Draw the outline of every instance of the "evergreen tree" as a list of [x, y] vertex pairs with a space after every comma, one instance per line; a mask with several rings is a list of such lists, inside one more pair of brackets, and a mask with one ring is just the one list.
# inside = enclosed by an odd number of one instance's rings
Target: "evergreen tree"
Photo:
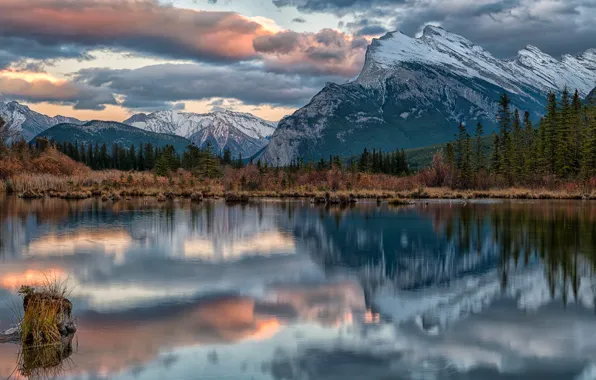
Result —
[[511, 158], [511, 164], [513, 172], [513, 180], [518, 183], [522, 178], [524, 167], [524, 156], [523, 152], [525, 148], [519, 111], [518, 109], [515, 109], [514, 112], [512, 127], [513, 129], [512, 136], [512, 140], [511, 147], [512, 145]]
[[146, 169], [145, 164], [144, 151], [143, 144], [140, 144], [137, 157], [137, 169], [140, 171], [145, 171]]
[[555, 173], [562, 178], [567, 178], [572, 172], [572, 162], [574, 154], [573, 150], [572, 141], [573, 136], [571, 127], [573, 114], [568, 89], [565, 87], [562, 93], [561, 100], [560, 111], [555, 119]]
[[552, 92], [548, 95], [547, 106], [547, 112], [544, 118], [544, 133], [540, 135], [544, 140], [542, 141], [543, 149], [543, 155], [542, 159], [545, 168], [546, 174], [554, 174], [556, 171], [556, 160], [557, 156], [556, 152], [557, 136], [557, 129], [558, 111], [556, 95]]
[[511, 150], [512, 152], [511, 135], [511, 121], [510, 100], [507, 94], [505, 92], [500, 99], [499, 104], [499, 110], [497, 116], [500, 131], [499, 138], [499, 148], [497, 151], [499, 155], [499, 168], [498, 172], [506, 178], [510, 183], [512, 179]]
[[532, 123], [529, 112], [526, 111], [524, 114], [523, 123], [523, 144], [522, 148], [523, 162], [523, 168], [521, 177], [525, 181], [529, 180], [530, 175], [535, 173], [535, 168], [536, 158], [537, 152], [534, 139], [534, 131]]
[[493, 145], [491, 157], [491, 171], [494, 173], [499, 173], [501, 170], [501, 144], [499, 135], [495, 133], [493, 133]]
[[486, 160], [483, 143], [482, 142], [482, 137], [484, 133], [483, 129], [483, 125], [478, 121], [475, 132], [474, 154], [473, 158], [474, 166], [474, 170], [477, 172], [486, 168]]
[[148, 143], [144, 145], [144, 150], [145, 166], [147, 170], [151, 170], [154, 168], [155, 164], [155, 156], [154, 149], [151, 143]]
[[453, 145], [452, 143], [447, 143], [445, 149], [445, 161], [447, 165], [448, 166], [453, 169], [454, 167], [455, 169], [455, 154], [454, 150]]

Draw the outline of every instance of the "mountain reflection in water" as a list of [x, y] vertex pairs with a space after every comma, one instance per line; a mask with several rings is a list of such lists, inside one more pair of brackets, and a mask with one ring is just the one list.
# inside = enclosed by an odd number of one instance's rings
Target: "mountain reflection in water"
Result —
[[[15, 294], [21, 284], [35, 284], [49, 274], [69, 281], [78, 327], [70, 366], [59, 378], [76, 379], [194, 379], [205, 378], [258, 379], [482, 379], [511, 378], [596, 379], [596, 323], [595, 310], [596, 208], [590, 202], [547, 201], [517, 202], [429, 202], [401, 208], [363, 204], [347, 208], [314, 206], [307, 202], [266, 201], [242, 206], [227, 206], [222, 202], [207, 202], [197, 205], [183, 200], [162, 204], [142, 199], [112, 203], [92, 199], [72, 202], [54, 199], [26, 201], [10, 197], [0, 201], [0, 329], [10, 328], [13, 317], [10, 305], [20, 302]], [[13, 373], [17, 346], [0, 344], [0, 377]]]

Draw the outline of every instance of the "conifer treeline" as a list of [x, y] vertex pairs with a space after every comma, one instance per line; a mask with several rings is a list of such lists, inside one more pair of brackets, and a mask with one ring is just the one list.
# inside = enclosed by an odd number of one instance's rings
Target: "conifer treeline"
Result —
[[[74, 160], [85, 164], [94, 170], [114, 169], [126, 171], [132, 170], [141, 171], [155, 171], [156, 174], [165, 176], [172, 171], [183, 168], [205, 177], [214, 178], [220, 175], [222, 171], [221, 165], [232, 165], [242, 167], [242, 156], [234, 161], [229, 150], [224, 151], [223, 157], [217, 157], [209, 143], [203, 149], [190, 144], [181, 156], [172, 145], [167, 145], [161, 148], [150, 143], [125, 147], [119, 144], [112, 144], [109, 150], [106, 144], [82, 144], [65, 142], [55, 144], [57, 149]], [[36, 146], [44, 144], [44, 140], [36, 140]]]
[[554, 93], [549, 93], [545, 115], [541, 118], [538, 128], [534, 128], [530, 113], [524, 112], [523, 117], [517, 109], [512, 110], [509, 97], [505, 93], [500, 99], [497, 117], [498, 133], [492, 133], [492, 143], [484, 144], [482, 124], [477, 124], [473, 139], [463, 124], [459, 125], [459, 132], [455, 141], [446, 145], [444, 152], [445, 163], [453, 170], [452, 186], [461, 188], [482, 187], [482, 181], [511, 186], [516, 185], [529, 185], [542, 181], [546, 178], [564, 180], [579, 180], [591, 178], [596, 175], [596, 103], [583, 105], [577, 89], [572, 97], [566, 87], [559, 100]]
[[[346, 170], [354, 172], [397, 175], [401, 176], [409, 174], [409, 167], [405, 151], [397, 149], [391, 152], [386, 153], [381, 150], [373, 149], [371, 153], [367, 148], [364, 148], [363, 153], [356, 157], [352, 157], [346, 160], [337, 155], [329, 157], [328, 161], [322, 158], [315, 165], [311, 162], [305, 164], [303, 160], [293, 161], [286, 168], [292, 171], [303, 169], [311, 170], [314, 169], [321, 171], [335, 169]], [[257, 161], [257, 166], [262, 167], [261, 161]]]
[[365, 147], [364, 150], [357, 162], [351, 161], [349, 165], [361, 172], [366, 172], [387, 174], [396, 175], [405, 175], [409, 174], [409, 168], [405, 151], [402, 149], [401, 151], [397, 149], [391, 152], [385, 153], [380, 150], [374, 150], [370, 153]]

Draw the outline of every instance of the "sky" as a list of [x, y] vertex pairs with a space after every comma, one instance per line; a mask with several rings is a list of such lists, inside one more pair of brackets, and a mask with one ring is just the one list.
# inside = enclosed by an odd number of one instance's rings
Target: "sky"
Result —
[[437, 25], [468, 38], [500, 58], [514, 58], [518, 50], [530, 44], [557, 58], [564, 54], [577, 54], [596, 46], [596, 0], [176, 0], [0, 0], [0, 101], [16, 100], [41, 113], [76, 117], [83, 120], [97, 119], [121, 121], [136, 113], [172, 109], [194, 112], [207, 112], [224, 109], [251, 113], [268, 120], [277, 120], [304, 105], [328, 82], [343, 83], [357, 75], [362, 66], [367, 45], [388, 31], [399, 30], [414, 37], [428, 24]]

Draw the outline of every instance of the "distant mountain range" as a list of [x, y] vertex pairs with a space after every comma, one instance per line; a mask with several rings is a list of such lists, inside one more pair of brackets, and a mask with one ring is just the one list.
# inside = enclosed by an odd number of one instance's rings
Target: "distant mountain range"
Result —
[[591, 102], [595, 102], [596, 104], [596, 89], [595, 87], [587, 97], [587, 101]]
[[109, 150], [113, 144], [118, 144], [122, 146], [129, 147], [134, 144], [137, 148], [140, 143], [146, 144], [150, 143], [156, 146], [163, 147], [166, 145], [173, 145], [178, 153], [182, 153], [191, 142], [183, 137], [169, 134], [162, 134], [148, 131], [117, 122], [91, 121], [81, 125], [69, 123], [64, 123], [56, 125], [39, 134], [38, 137], [54, 140], [59, 143], [68, 142], [83, 144], [101, 145], [106, 144]]
[[229, 149], [234, 157], [241, 155], [246, 158], [251, 156], [261, 150], [268, 144], [270, 136], [274, 133], [276, 124], [259, 118], [251, 114], [228, 111], [223, 111], [201, 114], [171, 110], [157, 112], [150, 114], [137, 114], [128, 119], [124, 123], [149, 131], [172, 134], [187, 138], [198, 146], [203, 146], [209, 142], [217, 152], [222, 153], [225, 149]]
[[560, 92], [566, 85], [572, 90], [578, 89], [583, 98], [596, 86], [596, 48], [577, 56], [564, 55], [560, 61], [531, 46], [520, 51], [514, 60], [500, 60], [467, 39], [438, 27], [427, 26], [419, 38], [412, 38], [398, 32], [388, 33], [382, 38], [373, 40], [367, 51], [363, 69], [355, 79], [342, 85], [329, 84], [304, 107], [282, 120], [260, 158], [270, 163], [287, 164], [298, 158], [315, 160], [331, 155], [350, 156], [360, 153], [364, 147], [391, 150], [397, 148], [411, 148], [441, 143], [452, 139], [460, 121], [471, 127], [480, 121], [485, 124], [487, 134], [494, 130], [498, 99], [505, 91], [511, 97], [513, 106], [523, 111], [529, 111], [536, 120], [543, 112], [547, 93], [551, 91]]
[[[266, 147], [276, 127], [276, 123], [263, 120], [250, 114], [228, 111], [221, 111], [203, 114], [175, 111], [162, 111], [149, 114], [136, 114], [122, 123], [112, 122], [88, 122], [68, 117], [60, 116], [50, 117], [34, 111], [15, 101], [7, 103], [0, 102], [0, 116], [11, 126], [17, 129], [26, 140], [30, 141], [37, 136], [43, 137], [58, 136], [57, 140], [79, 141], [83, 138], [93, 141], [109, 141], [109, 139], [126, 142], [135, 141], [139, 143], [144, 136], [151, 136], [151, 143], [160, 134], [171, 136], [163, 138], [166, 143], [172, 143], [171, 135], [183, 138], [177, 140], [179, 145], [184, 140], [185, 147], [192, 142], [198, 146], [204, 146], [210, 142], [216, 152], [223, 153], [224, 149], [229, 149], [234, 157], [241, 155], [245, 158], [252, 156]], [[124, 123], [150, 133], [145, 135], [123, 128]], [[59, 124], [66, 124], [46, 133], [42, 133]], [[73, 134], [66, 133], [65, 128], [74, 127]], [[83, 130], [90, 127], [94, 129], [87, 131]], [[100, 135], [106, 133], [109, 138]], [[74, 128], [80, 125], [84, 128]], [[117, 136], [121, 131], [123, 136]], [[106, 128], [110, 124], [113, 128]]]
[[8, 125], [18, 130], [24, 138], [28, 141], [32, 139], [38, 134], [55, 125], [61, 123], [82, 124], [85, 123], [75, 118], [60, 116], [50, 117], [31, 110], [30, 108], [15, 101], [5, 103], [0, 101], [0, 116], [6, 121]]

